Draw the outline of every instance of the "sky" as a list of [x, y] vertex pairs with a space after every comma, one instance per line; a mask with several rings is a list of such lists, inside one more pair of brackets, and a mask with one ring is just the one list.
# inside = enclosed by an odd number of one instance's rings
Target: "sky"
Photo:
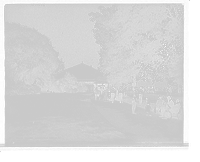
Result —
[[51, 41], [53, 48], [60, 54], [60, 58], [64, 61], [66, 68], [74, 66], [82, 62], [96, 68], [98, 67], [99, 59], [98, 52], [100, 48], [98, 44], [96, 44], [93, 35], [92, 30], [95, 24], [89, 20], [88, 13], [97, 11], [98, 5], [85, 4], [83, 5], [79, 4], [73, 5], [68, 4], [60, 5], [56, 4], [52, 5], [28, 5], [5, 5], [5, 21], [7, 22], [20, 24], [38, 30], [42, 34], [46, 35]]

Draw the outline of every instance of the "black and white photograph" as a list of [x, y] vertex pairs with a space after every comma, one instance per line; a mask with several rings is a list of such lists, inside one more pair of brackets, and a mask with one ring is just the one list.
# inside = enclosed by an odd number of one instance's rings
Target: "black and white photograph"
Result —
[[184, 15], [184, 3], [164, 3], [96, 4], [35, 4], [5, 4], [4, 9], [5, 84], [5, 147], [129, 147], [187, 147], [189, 143], [185, 143], [185, 113], [184, 64], [185, 60], [184, 41]]

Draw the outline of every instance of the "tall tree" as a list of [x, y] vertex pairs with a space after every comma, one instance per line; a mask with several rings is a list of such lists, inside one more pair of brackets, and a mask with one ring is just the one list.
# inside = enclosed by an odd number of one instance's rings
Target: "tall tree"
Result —
[[[90, 13], [91, 21], [95, 22], [94, 30], [93, 30], [96, 41], [101, 47], [100, 54], [101, 58], [100, 63], [100, 68], [104, 74], [106, 74], [109, 82], [118, 87], [135, 81], [138, 76], [150, 76], [151, 79], [155, 80], [156, 78], [169, 77], [170, 68], [172, 68], [171, 63], [173, 62], [179, 64], [175, 60], [183, 56], [183, 6], [180, 4], [159, 5], [114, 5], [107, 7], [102, 6], [99, 8], [99, 12], [94, 13]], [[160, 74], [166, 74], [161, 77]], [[180, 71], [176, 72], [180, 74]]]
[[58, 54], [53, 48], [48, 38], [35, 30], [27, 27], [16, 24], [5, 23], [5, 61], [6, 79], [6, 83], [7, 87], [15, 84], [19, 87], [20, 84], [24, 86], [36, 86], [42, 88], [51, 86], [52, 82], [52, 75], [59, 69], [63, 69], [64, 67], [63, 63], [58, 59]]

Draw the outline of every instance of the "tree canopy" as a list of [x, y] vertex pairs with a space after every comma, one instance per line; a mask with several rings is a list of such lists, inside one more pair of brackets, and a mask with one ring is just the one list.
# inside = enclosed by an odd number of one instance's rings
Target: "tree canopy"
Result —
[[56, 72], [63, 67], [63, 62], [58, 59], [58, 53], [53, 48], [49, 39], [45, 36], [41, 34], [34, 29], [19, 25], [19, 24], [5, 22], [5, 71], [7, 76], [15, 82], [19, 81], [23, 81], [27, 84], [33, 84], [37, 78], [39, 80], [45, 84], [49, 80], [51, 79], [51, 75]]
[[141, 79], [151, 80], [153, 82], [173, 77], [181, 77], [182, 71], [179, 71], [182, 69], [183, 51], [184, 46], [183, 37], [183, 29], [184, 25], [183, 12], [183, 5], [179, 4], [169, 4], [163, 5], [159, 4], [155, 5], [141, 5], [138, 4], [134, 5], [123, 5], [101, 6], [99, 8], [99, 12], [89, 14], [90, 20], [95, 23], [93, 32], [97, 43], [101, 46], [100, 53], [100, 68], [103, 73], [107, 75], [108, 81], [112, 84], [118, 87], [135, 81]]

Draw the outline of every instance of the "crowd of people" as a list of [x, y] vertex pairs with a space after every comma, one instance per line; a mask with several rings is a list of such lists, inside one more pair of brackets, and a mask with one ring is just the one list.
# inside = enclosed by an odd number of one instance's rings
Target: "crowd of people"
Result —
[[167, 95], [171, 95], [172, 93], [172, 87], [168, 85], [167, 88], [165, 88]]
[[148, 101], [148, 97], [146, 100], [147, 100], [146, 106], [145, 108], [148, 114], [155, 114], [164, 119], [171, 119], [169, 118], [177, 119], [181, 119], [183, 115], [182, 110], [183, 109], [182, 105], [181, 100], [180, 98], [176, 98], [171, 96], [159, 96], [156, 101], [156, 102], [153, 103]]
[[122, 87], [119, 87], [119, 89], [115, 89], [113, 86], [111, 89], [109, 89], [106, 87], [102, 88], [95, 88], [94, 92], [95, 98], [95, 100], [100, 99], [98, 100], [102, 99], [104, 101], [111, 101], [113, 104], [116, 98], [118, 98], [116, 99], [120, 102], [118, 103], [123, 103], [124, 89], [123, 91]]
[[156, 115], [162, 118], [163, 119], [181, 119], [183, 116], [183, 111], [182, 96], [178, 97], [168, 93], [163, 93], [157, 94], [155, 93], [147, 94], [140, 90], [134, 90], [136, 91], [131, 90], [127, 91], [120, 91], [114, 88], [109, 88], [108, 85], [102, 85], [104, 84], [101, 85], [96, 87], [95, 92], [95, 100], [104, 100], [108, 101], [112, 103], [117, 102], [130, 104], [132, 107], [132, 114], [136, 114], [140, 109], [148, 115]]

